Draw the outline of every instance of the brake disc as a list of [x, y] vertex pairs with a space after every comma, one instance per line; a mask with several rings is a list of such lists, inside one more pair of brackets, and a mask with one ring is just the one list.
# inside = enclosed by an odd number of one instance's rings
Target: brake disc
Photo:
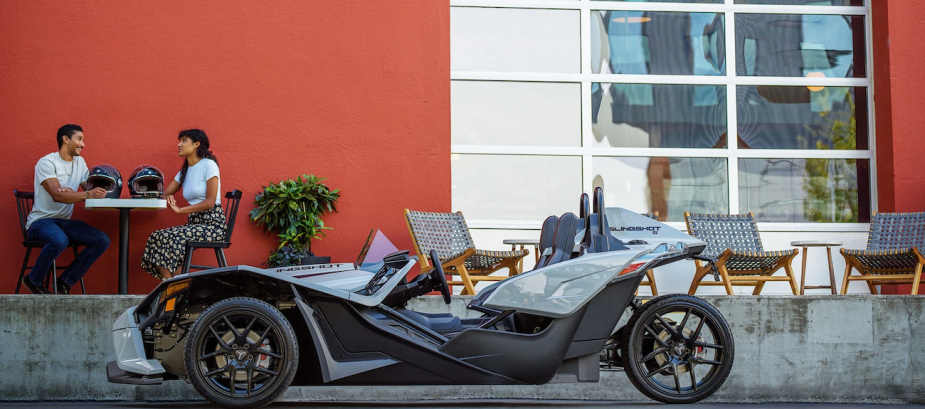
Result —
[[[692, 354], [695, 358], [705, 359], [707, 354], [705, 348], [701, 347], [696, 347], [696, 349]], [[658, 367], [664, 366], [663, 365], [668, 362], [666, 353], [662, 353], [653, 358], [656, 360]], [[668, 341], [670, 338], [670, 334], [667, 329], [662, 328], [662, 330], [657, 337], [663, 341]], [[692, 329], [686, 327], [682, 330], [682, 334], [686, 337], [690, 337], [693, 332]], [[678, 373], [681, 374], [687, 373], [688, 369], [688, 365], [684, 365], [682, 366], [678, 366]], [[667, 318], [666, 321], [669, 325], [676, 325], [673, 321]], [[703, 342], [703, 337], [698, 337], [697, 342]]]
[[[272, 358], [264, 354], [260, 354], [257, 358], [256, 362], [257, 366], [265, 369], [269, 368]], [[228, 361], [225, 355], [221, 354], [215, 357], [217, 367], [220, 368], [226, 366]], [[252, 343], [256, 342], [261, 337], [252, 330], [247, 335], [247, 339]], [[234, 334], [229, 331], [222, 337], [222, 341], [227, 344], [232, 342], [234, 338]], [[235, 375], [235, 381], [247, 381], [247, 374], [241, 371], [237, 371]], [[269, 352], [274, 352], [270, 346], [265, 341], [260, 345], [260, 349]], [[245, 329], [239, 327], [236, 331], [240, 332]], [[216, 345], [216, 350], [221, 349], [220, 345]]]

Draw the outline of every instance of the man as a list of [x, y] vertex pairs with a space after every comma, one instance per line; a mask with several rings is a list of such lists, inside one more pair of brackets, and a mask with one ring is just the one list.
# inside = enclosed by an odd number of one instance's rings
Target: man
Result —
[[27, 289], [34, 294], [47, 294], [51, 293], [42, 284], [54, 261], [68, 246], [74, 244], [86, 247], [61, 275], [57, 281], [58, 294], [69, 294], [71, 286], [78, 282], [90, 267], [110, 245], [109, 237], [101, 231], [79, 220], [70, 220], [75, 203], [91, 198], [102, 198], [107, 194], [103, 188], [95, 188], [89, 191], [77, 192], [79, 188], [86, 189], [85, 183], [90, 173], [85, 161], [80, 155], [85, 146], [83, 131], [80, 126], [68, 124], [59, 129], [56, 137], [59, 150], [42, 157], [35, 166], [34, 189], [35, 201], [26, 223], [28, 238], [45, 242], [30, 274], [24, 276], [22, 282]]

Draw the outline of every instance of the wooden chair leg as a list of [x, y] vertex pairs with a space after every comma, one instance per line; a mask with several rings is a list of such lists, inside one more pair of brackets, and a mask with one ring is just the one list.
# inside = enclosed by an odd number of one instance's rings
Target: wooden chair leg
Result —
[[841, 291], [841, 295], [846, 295], [847, 293], [849, 281], [849, 277], [852, 269], [851, 262], [848, 260], [846, 260], [846, 267], [842, 286]]
[[653, 296], [658, 296], [658, 292], [656, 284], [654, 277], [654, 271], [650, 269], [646, 273], [650, 288], [651, 288], [651, 292]]
[[796, 281], [795, 274], [792, 269], [790, 265], [790, 261], [786, 261], [788, 262], [783, 267], [786, 273], [790, 278], [789, 282], [793, 293], [793, 295], [800, 295], [799, 287]]
[[731, 283], [728, 272], [724, 264], [720, 264], [722, 265], [717, 266], [721, 276], [723, 283], [728, 295], [734, 295], [732, 288]]
[[752, 295], [760, 295], [761, 291], [763, 290], [763, 286], [764, 286], [766, 282], [764, 281], [758, 281], [756, 284], [754, 289]]
[[461, 263], [456, 266], [456, 268], [459, 274], [460, 278], [464, 285], [464, 290], [459, 295], [475, 295], [475, 289], [464, 263]]
[[868, 281], [865, 281], [869, 288], [869, 290], [872, 295], [878, 295], [878, 292], [876, 288], [876, 284], [874, 284], [874, 282], [870, 280], [866, 280]]
[[696, 269], [692, 282], [690, 289], [689, 287], [688, 295], [695, 295], [696, 291], [699, 287], [700, 283], [709, 271], [710, 269], [709, 265]]
[[916, 267], [911, 293], [911, 295], [917, 295], [918, 290], [921, 280], [921, 275], [923, 267], [922, 263], [917, 263]]

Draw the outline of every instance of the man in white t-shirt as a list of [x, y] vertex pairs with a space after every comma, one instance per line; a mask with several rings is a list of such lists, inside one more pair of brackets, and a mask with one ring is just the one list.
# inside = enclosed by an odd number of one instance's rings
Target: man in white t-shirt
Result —
[[78, 189], [85, 189], [89, 171], [85, 161], [80, 155], [85, 146], [83, 131], [80, 126], [70, 124], [60, 127], [56, 137], [59, 150], [42, 157], [35, 166], [34, 187], [34, 204], [26, 223], [28, 239], [41, 241], [45, 244], [42, 248], [33, 268], [29, 274], [23, 277], [22, 283], [32, 294], [46, 294], [50, 293], [42, 284], [54, 261], [69, 245], [86, 246], [57, 280], [59, 294], [69, 294], [70, 287], [79, 281], [93, 263], [100, 257], [110, 244], [109, 237], [103, 232], [80, 220], [70, 220], [75, 203], [91, 198], [103, 198], [107, 192], [100, 187], [78, 193]]

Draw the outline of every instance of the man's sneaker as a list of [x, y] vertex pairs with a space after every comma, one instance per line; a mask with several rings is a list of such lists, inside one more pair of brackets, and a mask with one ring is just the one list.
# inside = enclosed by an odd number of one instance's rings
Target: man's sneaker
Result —
[[32, 283], [28, 275], [25, 275], [22, 280], [22, 284], [24, 285], [27, 290], [33, 294], [51, 294], [44, 286], [37, 286]]
[[71, 286], [67, 285], [64, 281], [59, 279], [57, 282], [57, 291], [59, 295], [68, 295], [70, 292]]

